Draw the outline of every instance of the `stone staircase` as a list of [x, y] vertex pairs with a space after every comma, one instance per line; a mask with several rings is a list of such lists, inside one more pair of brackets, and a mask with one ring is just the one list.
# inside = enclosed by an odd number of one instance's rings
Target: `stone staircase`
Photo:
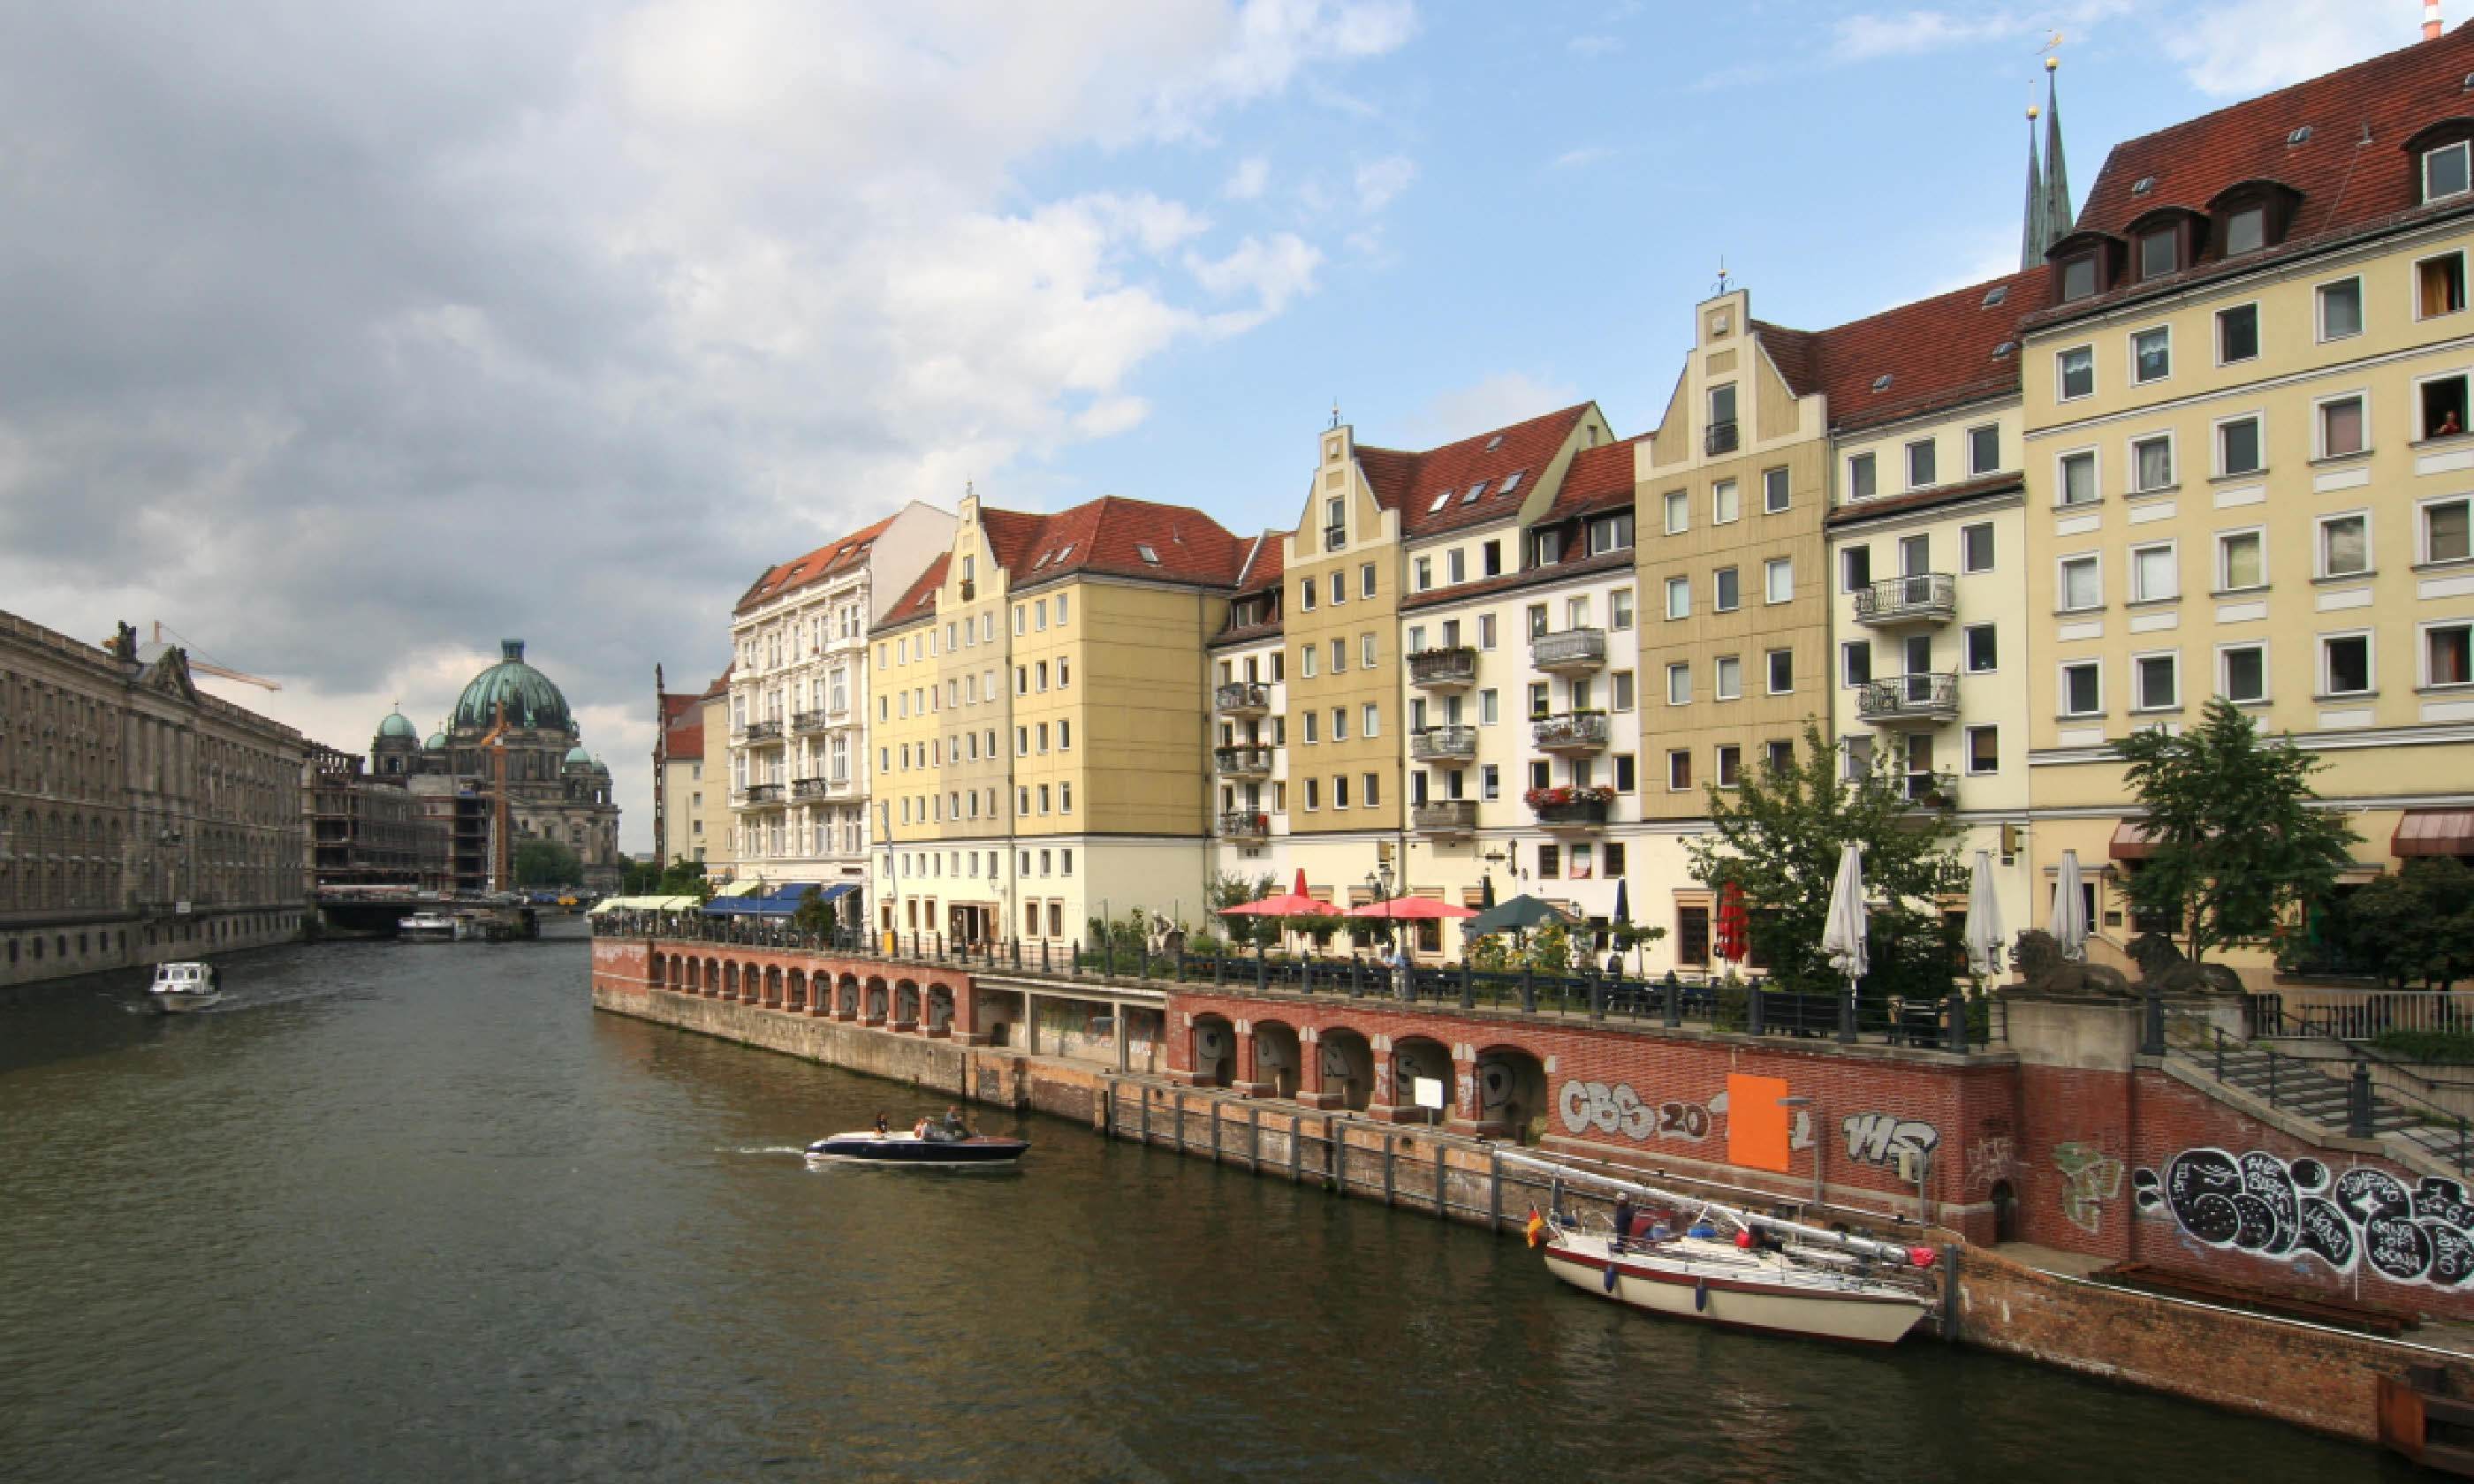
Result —
[[[2345, 1136], [2349, 1127], [2351, 1060], [2281, 1054], [2271, 1046], [2226, 1038], [2220, 1046], [2209, 1039], [2169, 1037], [2169, 1053], [2175, 1059], [2289, 1116], [2313, 1124], [2333, 1136]], [[2419, 1107], [2389, 1089], [2373, 1088], [2369, 1122], [2376, 1137], [2399, 1141], [2453, 1169], [2465, 1169], [2464, 1152], [2474, 1144], [2456, 1119], [2435, 1109]]]

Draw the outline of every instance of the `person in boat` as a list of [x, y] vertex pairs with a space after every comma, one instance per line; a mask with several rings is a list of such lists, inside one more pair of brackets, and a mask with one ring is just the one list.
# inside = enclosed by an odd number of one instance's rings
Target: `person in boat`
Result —
[[958, 1105], [949, 1105], [943, 1123], [942, 1137], [948, 1141], [964, 1141], [973, 1137]]
[[1618, 1195], [1613, 1208], [1613, 1233], [1611, 1239], [1611, 1250], [1621, 1252], [1632, 1235], [1635, 1217], [1634, 1209], [1629, 1194]]
[[874, 1131], [877, 1137], [881, 1138], [889, 1136], [889, 1124], [887, 1114], [880, 1110], [874, 1120]]
[[917, 1139], [926, 1139], [930, 1137], [931, 1127], [931, 1121], [928, 1115], [922, 1114], [913, 1126], [912, 1137]]

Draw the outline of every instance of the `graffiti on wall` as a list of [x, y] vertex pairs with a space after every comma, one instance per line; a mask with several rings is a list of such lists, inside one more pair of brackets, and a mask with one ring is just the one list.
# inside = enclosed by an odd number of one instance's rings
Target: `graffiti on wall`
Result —
[[2183, 1150], [2160, 1170], [2139, 1169], [2132, 1175], [2136, 1205], [2143, 1213], [2163, 1209], [2191, 1239], [2213, 1248], [2295, 1261], [2314, 1257], [2338, 1273], [2352, 1273], [2358, 1265], [2392, 1282], [2453, 1287], [2474, 1279], [2474, 1206], [2458, 1181], [2427, 1176], [2413, 1189], [2386, 1170], [2362, 1165], [2336, 1173], [2316, 1158], [2286, 1160], [2259, 1150], [2242, 1154], [2205, 1147]]
[[1880, 1112], [1870, 1112], [1849, 1115], [1841, 1121], [1850, 1159], [1880, 1166], [1894, 1163], [1899, 1150], [1906, 1147], [1928, 1156], [1939, 1143], [1939, 1130], [1930, 1123]]
[[2064, 1142], [2053, 1146], [2054, 1166], [2063, 1177], [2060, 1204], [2065, 1217], [2086, 1233], [2095, 1233], [2100, 1230], [2102, 1202], [2119, 1197], [2123, 1170], [2122, 1161], [2092, 1145], [2078, 1142]]
[[1576, 1136], [1592, 1129], [1640, 1141], [1674, 1138], [1698, 1143], [1710, 1137], [1727, 1106], [1724, 1092], [1704, 1103], [1679, 1101], [1646, 1102], [1628, 1085], [1575, 1081], [1564, 1082], [1558, 1096], [1558, 1110], [1567, 1130]]

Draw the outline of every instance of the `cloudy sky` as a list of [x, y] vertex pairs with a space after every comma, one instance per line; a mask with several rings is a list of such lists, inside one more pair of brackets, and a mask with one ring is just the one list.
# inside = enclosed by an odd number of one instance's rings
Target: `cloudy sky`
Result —
[[1419, 445], [1589, 396], [1629, 435], [1662, 406], [1699, 299], [1724, 263], [1768, 320], [1817, 327], [2003, 270], [2015, 260], [2025, 108], [2048, 35], [2064, 31], [2064, 112], [2081, 193], [2113, 141], [2414, 38], [2420, 0], [2074, 0], [1909, 10], [1812, 0], [1440, 4], [1432, 0], [538, 1], [352, 6], [326, 0], [220, 0], [212, 5], [23, 0], [0, 6], [0, 607], [86, 637], [159, 618], [208, 658], [282, 681], [280, 693], [217, 687], [329, 742], [357, 749], [395, 701], [426, 730], [504, 635], [525, 637], [619, 778], [630, 849], [648, 848], [651, 667], [699, 682], [725, 661], [727, 606], [759, 569], [918, 497], [950, 504], [968, 478], [995, 504], [1053, 510], [1108, 491], [1202, 506], [1235, 530], [1289, 523], [1334, 399], [1367, 441]]

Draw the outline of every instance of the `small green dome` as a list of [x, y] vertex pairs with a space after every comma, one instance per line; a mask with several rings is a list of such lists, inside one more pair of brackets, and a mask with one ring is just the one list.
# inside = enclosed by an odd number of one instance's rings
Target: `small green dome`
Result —
[[448, 750], [449, 740], [445, 731], [435, 731], [424, 740], [423, 746], [425, 751], [442, 752]]
[[453, 712], [453, 725], [459, 729], [485, 730], [496, 724], [497, 706], [504, 702], [508, 726], [528, 730], [574, 730], [569, 707], [559, 688], [538, 670], [524, 662], [522, 640], [502, 640], [502, 661], [481, 672], [464, 688]]
[[418, 735], [413, 725], [400, 710], [385, 717], [378, 726], [376, 736], [383, 739], [412, 739]]
[[570, 766], [579, 765], [590, 766], [593, 761], [591, 754], [580, 743], [569, 751], [564, 759], [565, 764]]

